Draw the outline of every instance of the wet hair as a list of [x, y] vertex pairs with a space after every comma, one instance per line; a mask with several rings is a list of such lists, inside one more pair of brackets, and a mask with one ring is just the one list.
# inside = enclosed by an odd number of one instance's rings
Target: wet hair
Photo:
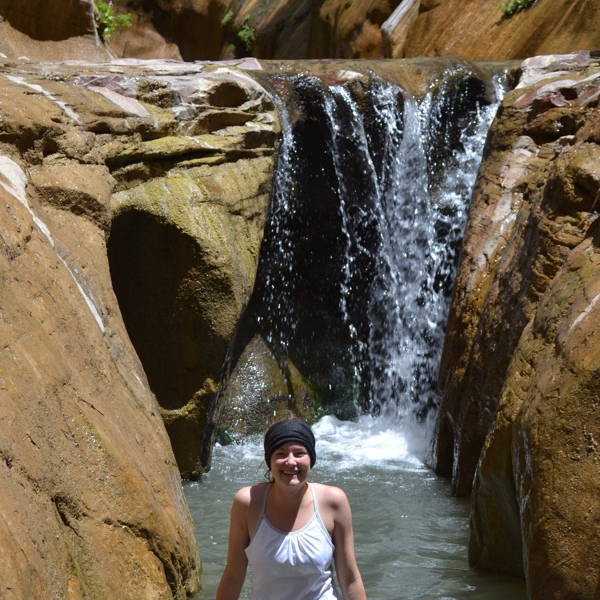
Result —
[[310, 457], [311, 468], [315, 465], [316, 459], [315, 438], [310, 426], [300, 419], [292, 418], [279, 421], [272, 425], [265, 434], [264, 441], [265, 461], [268, 469], [270, 469], [270, 462], [273, 452], [288, 442], [297, 442], [305, 447]]

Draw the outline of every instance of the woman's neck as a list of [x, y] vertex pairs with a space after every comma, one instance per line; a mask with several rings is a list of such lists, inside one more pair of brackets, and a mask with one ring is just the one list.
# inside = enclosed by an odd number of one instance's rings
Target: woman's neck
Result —
[[298, 489], [283, 488], [274, 483], [270, 488], [267, 500], [266, 516], [271, 523], [277, 528], [283, 531], [289, 532], [298, 530], [307, 524], [312, 516], [312, 510], [313, 502], [310, 487], [306, 481], [301, 486], [297, 486]]
[[273, 502], [273, 506], [278, 507], [284, 506], [285, 508], [292, 509], [298, 509], [309, 491], [309, 484], [305, 481], [304, 483], [298, 486], [285, 486], [279, 485], [274, 481], [270, 487], [269, 500]]

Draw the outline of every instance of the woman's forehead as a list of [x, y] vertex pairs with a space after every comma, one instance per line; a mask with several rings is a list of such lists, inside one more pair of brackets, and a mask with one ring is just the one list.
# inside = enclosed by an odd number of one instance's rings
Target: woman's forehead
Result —
[[302, 444], [299, 442], [291, 441], [285, 443], [277, 448], [276, 447], [276, 451], [282, 450], [291, 451], [298, 449], [303, 449], [301, 450], [307, 451], [307, 447]]

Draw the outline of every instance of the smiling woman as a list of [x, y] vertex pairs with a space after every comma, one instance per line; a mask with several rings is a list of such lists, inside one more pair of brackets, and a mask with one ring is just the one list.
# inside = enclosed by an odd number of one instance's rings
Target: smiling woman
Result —
[[267, 432], [264, 440], [265, 460], [270, 472], [270, 482], [242, 488], [235, 496], [231, 512], [229, 543], [226, 566], [217, 593], [216, 600], [237, 600], [250, 564], [252, 584], [251, 600], [330, 600], [339, 598], [333, 577], [333, 563], [344, 600], [367, 600], [364, 586], [355, 560], [351, 510], [345, 493], [340, 488], [307, 482], [310, 472], [316, 461], [315, 438], [309, 426], [298, 419], [287, 419], [274, 424]]

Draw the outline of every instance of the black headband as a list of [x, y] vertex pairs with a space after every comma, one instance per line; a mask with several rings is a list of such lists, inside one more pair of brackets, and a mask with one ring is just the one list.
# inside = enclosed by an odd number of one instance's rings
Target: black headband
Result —
[[297, 442], [306, 447], [311, 463], [311, 469], [316, 461], [315, 439], [311, 428], [305, 423], [299, 420], [291, 419], [284, 419], [276, 423], [269, 428], [265, 435], [264, 441], [265, 459], [266, 464], [270, 469], [270, 462], [273, 452], [288, 442]]

